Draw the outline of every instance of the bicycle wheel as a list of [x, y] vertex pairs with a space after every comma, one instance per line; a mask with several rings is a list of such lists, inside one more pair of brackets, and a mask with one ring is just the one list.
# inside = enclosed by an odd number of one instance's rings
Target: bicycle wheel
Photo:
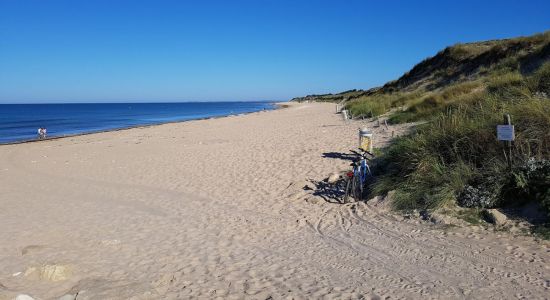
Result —
[[361, 201], [362, 199], [362, 192], [363, 190], [361, 177], [360, 175], [358, 176], [354, 176], [354, 197], [355, 201]]
[[352, 190], [352, 184], [353, 178], [349, 178], [348, 176], [348, 179], [346, 181], [345, 193], [342, 204], [348, 203], [349, 201], [349, 197], [351, 196]]
[[366, 160], [363, 160], [360, 165], [360, 170], [359, 191], [360, 189], [358, 200], [359, 201], [363, 200], [363, 196], [366, 188], [366, 184], [368, 179], [371, 175], [370, 167], [368, 165]]

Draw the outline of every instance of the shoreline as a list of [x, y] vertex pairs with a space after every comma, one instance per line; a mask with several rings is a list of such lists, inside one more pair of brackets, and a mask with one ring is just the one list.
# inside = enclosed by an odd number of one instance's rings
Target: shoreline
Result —
[[238, 116], [276, 110], [286, 108], [289, 106], [287, 102], [268, 102], [274, 106], [270, 109], [242, 113], [236, 114], [230, 114], [217, 116], [197, 118], [185, 120], [173, 121], [152, 124], [138, 125], [131, 126], [127, 127], [108, 129], [101, 130], [81, 133], [70, 134], [59, 136], [54, 136], [43, 139], [33, 139], [16, 141], [8, 142], [0, 142], [0, 147], [4, 146], [13, 145], [35, 143], [61, 139], [104, 133], [121, 131], [140, 128], [146, 128], [163, 125], [181, 123], [193, 121], [206, 120], [224, 118], [235, 116]]

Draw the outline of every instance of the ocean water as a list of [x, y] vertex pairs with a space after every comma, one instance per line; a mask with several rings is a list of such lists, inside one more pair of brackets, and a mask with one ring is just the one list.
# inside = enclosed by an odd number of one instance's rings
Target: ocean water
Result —
[[187, 103], [111, 103], [77, 104], [0, 104], [0, 143], [6, 143], [37, 139], [37, 128], [43, 127], [47, 128], [48, 137], [54, 137], [125, 128], [143, 125], [148, 125], [213, 117], [252, 112], [274, 108], [274, 104], [267, 102], [191, 102]]

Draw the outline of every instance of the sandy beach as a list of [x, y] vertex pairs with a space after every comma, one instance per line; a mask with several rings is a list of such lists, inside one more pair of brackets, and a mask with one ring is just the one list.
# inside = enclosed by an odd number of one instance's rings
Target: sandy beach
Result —
[[[22, 293], [37, 299], [181, 299], [374, 299], [389, 298], [477, 299], [550, 298], [550, 245], [527, 236], [517, 236], [476, 227], [442, 227], [415, 219], [404, 219], [387, 211], [387, 205], [376, 201], [343, 205], [331, 202], [323, 192], [324, 180], [332, 173], [349, 168], [348, 151], [357, 145], [357, 127], [374, 125], [365, 121], [344, 122], [332, 104], [303, 103], [278, 110], [215, 119], [184, 122], [0, 147], [0, 299], [12, 299]], [[390, 142], [392, 130], [398, 135], [408, 130], [406, 126], [387, 128], [373, 128], [378, 147]]]

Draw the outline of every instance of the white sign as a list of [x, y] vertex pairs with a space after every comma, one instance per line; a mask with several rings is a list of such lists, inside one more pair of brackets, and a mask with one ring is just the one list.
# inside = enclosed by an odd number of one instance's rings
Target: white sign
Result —
[[497, 125], [497, 136], [498, 140], [503, 141], [513, 141], [515, 138], [514, 125]]

